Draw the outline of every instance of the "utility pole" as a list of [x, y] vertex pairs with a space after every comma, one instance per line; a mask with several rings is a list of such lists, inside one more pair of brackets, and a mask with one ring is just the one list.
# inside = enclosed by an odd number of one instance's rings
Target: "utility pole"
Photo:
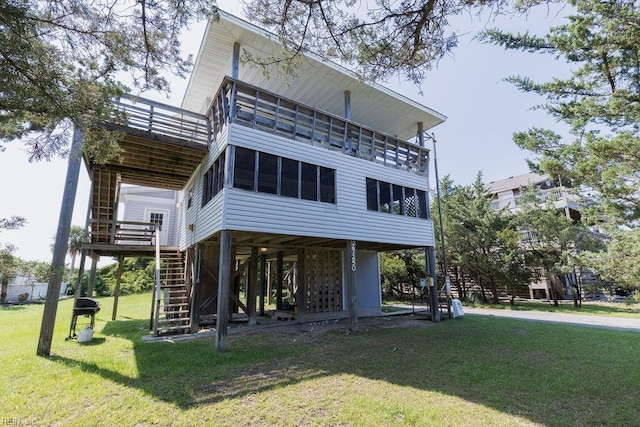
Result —
[[49, 281], [42, 320], [37, 352], [38, 356], [49, 356], [50, 354], [61, 285], [65, 262], [77, 188], [82, 155], [83, 132], [75, 128], [69, 156], [67, 172], [53, 254], [53, 258], [51, 267], [53, 274]]
[[[435, 243], [433, 246], [429, 246], [425, 248], [425, 257], [426, 273], [430, 280], [429, 288], [431, 320], [434, 322], [440, 322], [440, 317], [438, 301], [438, 293], [436, 267]], [[418, 125], [418, 136], [419, 142], [422, 147], [426, 147], [425, 134], [422, 121]], [[426, 204], [427, 218], [432, 219], [430, 209], [430, 205], [427, 191], [427, 199]], [[432, 138], [427, 133], [427, 137]]]

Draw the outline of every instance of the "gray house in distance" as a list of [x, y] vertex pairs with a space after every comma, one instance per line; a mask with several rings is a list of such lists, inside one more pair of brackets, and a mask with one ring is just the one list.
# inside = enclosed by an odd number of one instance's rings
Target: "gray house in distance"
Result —
[[[426, 131], [447, 119], [443, 115], [379, 85], [364, 82], [345, 69], [306, 54], [295, 76], [267, 78], [261, 69], [239, 61], [243, 49], [257, 56], [276, 55], [281, 49], [273, 35], [223, 11], [219, 20], [209, 23], [180, 109], [137, 98], [122, 98], [120, 106], [127, 115], [127, 122], [106, 125], [125, 132], [120, 161], [100, 166], [84, 159], [92, 179], [92, 199], [86, 253], [95, 255], [148, 256], [154, 252], [159, 216], [145, 216], [143, 221], [118, 220], [116, 201], [122, 183], [178, 191], [177, 212], [164, 217], [179, 239], [156, 249], [162, 267], [154, 298], [154, 335], [195, 332], [204, 321], [215, 320], [217, 348], [225, 348], [227, 322], [241, 317], [251, 325], [263, 314], [268, 282], [272, 284], [277, 304], [275, 318], [321, 319], [347, 317], [357, 326], [357, 316], [381, 312], [378, 251], [407, 248], [426, 248], [430, 276], [435, 277], [434, 232], [429, 210], [429, 153], [424, 140]], [[295, 264], [296, 280], [287, 283], [287, 274]]]

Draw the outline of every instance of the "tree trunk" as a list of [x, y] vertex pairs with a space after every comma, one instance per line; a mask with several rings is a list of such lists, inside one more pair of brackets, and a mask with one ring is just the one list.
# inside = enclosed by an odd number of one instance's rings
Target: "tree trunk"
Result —
[[0, 303], [4, 303], [6, 299], [8, 290], [8, 284], [9, 282], [8, 277], [3, 276], [1, 282], [0, 302]]
[[497, 286], [494, 279], [492, 277], [489, 279], [491, 294], [492, 292], [492, 300], [493, 304], [499, 304], [499, 298]]
[[71, 255], [71, 260], [69, 274], [70, 276], [69, 281], [72, 281], [74, 268], [75, 264], [76, 253], [74, 251]]
[[479, 284], [481, 291], [482, 299], [482, 303], [486, 303], [487, 300], [486, 293], [484, 285], [483, 285], [481, 281]]

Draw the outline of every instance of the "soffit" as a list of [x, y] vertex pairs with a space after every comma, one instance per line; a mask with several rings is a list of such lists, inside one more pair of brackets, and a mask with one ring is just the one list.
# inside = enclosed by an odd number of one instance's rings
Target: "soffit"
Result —
[[[352, 121], [407, 141], [416, 136], [418, 122], [423, 122], [425, 131], [446, 120], [445, 116], [406, 97], [377, 84], [369, 84], [357, 79], [354, 74], [336, 64], [319, 61], [315, 55], [305, 55], [295, 75], [283, 76], [273, 73], [269, 78], [261, 68], [241, 62], [238, 74], [238, 79], [283, 97], [341, 117], [345, 115], [344, 91], [350, 91]], [[238, 18], [221, 11], [219, 20], [208, 24], [181, 107], [191, 111], [203, 113], [209, 99], [213, 97], [225, 76], [231, 76], [234, 43], [239, 43], [241, 52], [245, 49], [255, 56], [267, 57], [279, 55], [280, 46], [274, 35]]]

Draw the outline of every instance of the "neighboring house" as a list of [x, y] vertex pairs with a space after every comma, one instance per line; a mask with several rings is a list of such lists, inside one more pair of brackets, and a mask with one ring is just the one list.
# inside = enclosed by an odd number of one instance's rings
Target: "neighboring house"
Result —
[[[18, 274], [9, 282], [5, 303], [12, 303], [33, 302], [44, 301], [48, 288], [48, 283], [40, 283], [29, 277]], [[67, 283], [62, 283], [60, 290], [60, 295], [66, 295], [67, 287]]]
[[[169, 222], [175, 220], [179, 249], [160, 248], [163, 270], [154, 308], [154, 334], [196, 331], [201, 323], [210, 319], [216, 320], [216, 345], [224, 349], [228, 319], [244, 318], [251, 326], [264, 311], [265, 292], [273, 284], [277, 303], [275, 318], [321, 319], [347, 317], [357, 325], [357, 316], [381, 312], [381, 296], [378, 251], [408, 248], [424, 248], [428, 256], [428, 274], [435, 279], [435, 238], [429, 210], [429, 151], [424, 140], [427, 130], [443, 122], [446, 117], [382, 86], [363, 81], [349, 71], [308, 54], [295, 75], [268, 78], [260, 68], [239, 61], [243, 49], [260, 56], [277, 55], [282, 49], [272, 34], [222, 11], [219, 19], [208, 24], [182, 104], [179, 108], [128, 96], [119, 102], [129, 121], [125, 124], [108, 123], [107, 127], [125, 132], [120, 159], [102, 166], [84, 159], [93, 183], [86, 249], [94, 254], [109, 256], [148, 256], [153, 253], [156, 232], [152, 209], [139, 226], [143, 195], [134, 190], [124, 190], [125, 210], [138, 206], [137, 215], [117, 220], [117, 194], [128, 184], [179, 191], [178, 215], [169, 214]], [[292, 300], [284, 302], [286, 267], [296, 264]]]
[[575, 194], [571, 194], [565, 186], [558, 185], [547, 176], [535, 173], [528, 173], [522, 175], [514, 176], [500, 180], [491, 182], [485, 186], [486, 192], [491, 201], [491, 209], [498, 209], [508, 207], [511, 209], [517, 209], [523, 187], [534, 186], [540, 189], [541, 193], [541, 203], [545, 203], [548, 199], [553, 198], [555, 207], [559, 209], [563, 209], [568, 217], [576, 221], [580, 220], [580, 208], [578, 202], [578, 198]]
[[[513, 211], [518, 210], [520, 196], [524, 187], [533, 186], [540, 190], [541, 205], [551, 199], [557, 209], [562, 209], [567, 217], [578, 222], [581, 218], [579, 198], [576, 194], [572, 193], [565, 187], [556, 183], [547, 176], [535, 173], [528, 173], [522, 175], [514, 176], [500, 180], [491, 182], [485, 186], [486, 193], [491, 202], [491, 209], [501, 209], [506, 207]], [[543, 274], [540, 280], [529, 284], [529, 298], [534, 299], [551, 299], [551, 286], [561, 286], [565, 291], [565, 297], [571, 297], [573, 290], [566, 281], [556, 277], [552, 279], [556, 283], [549, 283]], [[594, 283], [598, 279], [591, 271], [581, 270], [581, 279], [583, 284]]]

